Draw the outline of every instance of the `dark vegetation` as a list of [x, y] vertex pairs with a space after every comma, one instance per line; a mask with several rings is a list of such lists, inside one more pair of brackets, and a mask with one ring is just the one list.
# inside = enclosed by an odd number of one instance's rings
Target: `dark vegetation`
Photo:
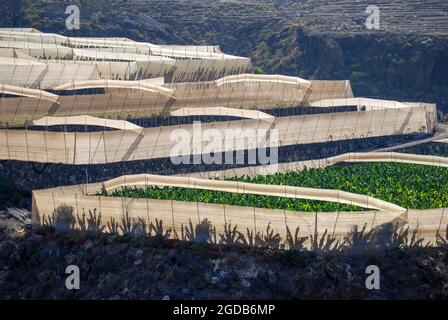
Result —
[[401, 101], [417, 101], [437, 103], [440, 110], [448, 112], [448, 78], [446, 74], [448, 67], [448, 42], [446, 37], [409, 34], [379, 34], [332, 35], [310, 34], [304, 29], [296, 26], [291, 26], [261, 42], [253, 56], [253, 62], [260, 67], [267, 73], [280, 73], [314, 79], [350, 79], [355, 96], [393, 99]]
[[6, 181], [0, 176], [0, 211], [11, 207], [26, 208], [31, 208], [31, 194], [29, 191], [25, 191], [18, 188], [11, 182]]
[[[444, 168], [420, 165], [393, 163], [366, 163], [335, 166], [323, 169], [306, 169], [300, 172], [282, 173], [266, 176], [234, 178], [229, 180], [262, 184], [285, 185], [303, 187], [338, 190], [367, 195], [396, 204], [409, 209], [428, 209], [448, 207], [448, 169]], [[162, 199], [166, 200], [193, 201], [233, 205], [312, 212], [360, 211], [360, 208], [344, 204], [277, 197], [193, 189], [150, 186], [146, 188], [136, 187], [132, 188], [126, 187], [105, 195], [117, 197]]]
[[[228, 225], [224, 234], [216, 235], [213, 227], [206, 220], [197, 225], [189, 224], [173, 239], [168, 239], [174, 233], [160, 221], [145, 225], [124, 215], [121, 221], [101, 222], [101, 212], [90, 212], [86, 215], [74, 217], [73, 208], [61, 206], [57, 209], [52, 218], [39, 228], [32, 230], [27, 228], [23, 235], [12, 237], [0, 226], [0, 299], [7, 299], [198, 299], [313, 299], [317, 298], [362, 299], [446, 299], [448, 295], [447, 236], [444, 232], [438, 236], [438, 248], [428, 247], [426, 242], [397, 224], [368, 232], [364, 229], [351, 231], [343, 241], [338, 241], [329, 234], [315, 234], [302, 238], [295, 235], [295, 230], [291, 230], [286, 240], [282, 239], [269, 228], [255, 235], [238, 230], [238, 226]], [[365, 270], [368, 265], [377, 265], [381, 271], [381, 290], [365, 290]], [[81, 277], [81, 290], [66, 290], [64, 284], [66, 276], [65, 267], [72, 264], [79, 266]], [[80, 225], [80, 230], [70, 229], [76, 220]], [[312, 241], [308, 249], [303, 245], [305, 241]], [[286, 245], [290, 250], [282, 250]]]

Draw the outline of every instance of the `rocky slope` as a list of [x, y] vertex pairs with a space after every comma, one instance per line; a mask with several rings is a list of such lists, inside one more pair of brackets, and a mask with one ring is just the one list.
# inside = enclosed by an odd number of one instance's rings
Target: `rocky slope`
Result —
[[[336, 253], [294, 252], [183, 242], [154, 237], [124, 237], [108, 234], [95, 235], [84, 233], [71, 234], [64, 236], [49, 232], [34, 233], [28, 230], [21, 234], [11, 235], [2, 226], [0, 233], [0, 299], [308, 299], [448, 299], [448, 251], [446, 246], [435, 248], [394, 249], [385, 251], [353, 254], [349, 251]], [[365, 284], [367, 265], [378, 265], [381, 273], [380, 290], [367, 290]], [[68, 265], [77, 265], [80, 270], [80, 290], [67, 290], [65, 286], [66, 275], [65, 270]], [[4, 226], [4, 221], [0, 218], [0, 224]]]
[[271, 36], [265, 41], [261, 42], [253, 55], [253, 62], [265, 72], [294, 75], [306, 78], [341, 79], [350, 79], [355, 95], [362, 96], [395, 99], [403, 101], [422, 101], [438, 103], [440, 109], [447, 113], [448, 106], [448, 41], [445, 37], [403, 34], [381, 34], [326, 35], [307, 32], [306, 28], [299, 26], [291, 26]]

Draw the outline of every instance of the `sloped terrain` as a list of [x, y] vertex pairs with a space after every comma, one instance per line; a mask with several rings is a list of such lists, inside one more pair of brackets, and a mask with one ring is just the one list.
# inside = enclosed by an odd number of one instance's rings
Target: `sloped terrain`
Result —
[[[159, 237], [141, 237], [82, 233], [61, 236], [49, 230], [36, 234], [28, 231], [22, 236], [11, 238], [2, 226], [0, 230], [0, 299], [209, 299], [446, 299], [448, 295], [447, 247], [431, 248], [419, 247], [366, 252], [362, 245], [357, 252], [351, 249], [335, 252], [283, 251], [235, 246], [227, 246], [167, 240]], [[65, 268], [69, 264], [78, 266], [80, 270], [80, 290], [66, 290], [64, 284], [66, 279]], [[381, 273], [380, 290], [367, 290], [365, 286], [366, 268], [370, 265], [378, 265]], [[358, 233], [358, 239], [357, 243], [363, 242]]]
[[[1, 26], [24, 25], [33, 26], [43, 31], [68, 32], [65, 28], [65, 8], [70, 4], [79, 5], [81, 12], [81, 30], [72, 31], [78, 35], [101, 34], [112, 36], [121, 36], [157, 42], [162, 41], [180, 43], [195, 42], [199, 43], [220, 44], [226, 49], [243, 53], [245, 46], [250, 51], [257, 39], [282, 29], [286, 26], [297, 23], [305, 25], [313, 32], [332, 32], [347, 34], [370, 31], [365, 28], [366, 8], [373, 3], [366, 0], [345, 0], [336, 2], [327, 0], [213, 0], [209, 1], [197, 0], [125, 0], [72, 1], [38, 0], [6, 0], [6, 4], [0, 9]], [[423, 1], [413, 0], [401, 0], [397, 1], [381, 0], [375, 2], [381, 13], [381, 31], [433, 35], [446, 35], [448, 31], [448, 3], [442, 0]]]
[[297, 76], [309, 79], [318, 77], [325, 79], [350, 79], [353, 90], [356, 96], [363, 96], [392, 99], [402, 101], [424, 101], [438, 104], [438, 109], [446, 113], [448, 109], [448, 78], [446, 74], [448, 70], [448, 42], [445, 36], [432, 36], [412, 34], [368, 34], [358, 33], [351, 35], [323, 35], [310, 33], [300, 26], [291, 26], [261, 42], [252, 57], [253, 63], [266, 73], [277, 73]]
[[[199, 0], [126, 0], [99, 1], [7, 0], [0, 10], [0, 27], [16, 26], [35, 27], [42, 31], [75, 36], [99, 36], [124, 37], [156, 43], [179, 44], [203, 44], [220, 45], [224, 52], [251, 57], [255, 65], [255, 71], [299, 76], [309, 79], [351, 79], [354, 93], [359, 96], [366, 95], [382, 98], [402, 100], [406, 99], [438, 103], [443, 112], [448, 111], [447, 93], [448, 51], [447, 47], [448, 21], [448, 2], [441, 0], [424, 1], [412, 0], [387, 1], [381, 0], [374, 3], [380, 8], [381, 30], [369, 30], [365, 28], [366, 15], [365, 10], [372, 2], [365, 0], [345, 0], [341, 1], [315, 0], [264, 0], [260, 1], [218, 0], [205, 1]], [[81, 11], [81, 30], [68, 31], [65, 26], [65, 7], [70, 4], [78, 4]]]

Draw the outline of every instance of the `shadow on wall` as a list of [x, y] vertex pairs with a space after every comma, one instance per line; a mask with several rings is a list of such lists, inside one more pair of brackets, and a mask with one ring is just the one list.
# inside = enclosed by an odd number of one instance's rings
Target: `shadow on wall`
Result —
[[277, 250], [310, 251], [323, 253], [334, 252], [358, 253], [366, 250], [373, 251], [380, 251], [397, 248], [425, 248], [432, 245], [441, 246], [448, 246], [448, 224], [443, 234], [437, 233], [436, 240], [433, 244], [418, 236], [419, 230], [410, 231], [399, 221], [385, 224], [367, 231], [367, 223], [360, 231], [356, 226], [341, 239], [334, 237], [327, 229], [322, 235], [316, 231], [308, 236], [302, 237], [298, 228], [292, 230], [286, 224], [286, 237], [283, 238], [268, 225], [266, 230], [255, 232], [251, 230], [239, 230], [237, 225], [233, 225], [229, 222], [224, 224], [224, 233], [217, 233], [216, 228], [206, 219], [196, 225], [190, 220], [188, 225], [182, 225], [181, 230], [175, 230], [164, 225], [163, 221], [157, 219], [148, 222], [141, 218], [131, 218], [126, 211], [118, 221], [111, 217], [108, 221], [103, 221], [101, 213], [95, 209], [81, 215], [75, 214], [73, 206], [61, 205], [49, 216], [44, 215], [39, 223], [35, 226], [39, 232], [53, 232], [61, 234], [82, 233], [93, 235], [103, 234], [136, 238], [149, 238], [154, 237], [164, 239], [173, 239], [198, 243], [231, 246], [245, 246]]

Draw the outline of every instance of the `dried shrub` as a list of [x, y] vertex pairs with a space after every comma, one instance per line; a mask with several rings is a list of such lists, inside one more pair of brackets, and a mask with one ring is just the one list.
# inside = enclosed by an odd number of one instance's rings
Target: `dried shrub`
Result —
[[63, 204], [54, 210], [54, 218], [55, 216], [54, 224], [55, 230], [58, 232], [66, 232], [74, 229], [76, 221], [74, 214], [74, 208], [70, 206], [66, 205]]

